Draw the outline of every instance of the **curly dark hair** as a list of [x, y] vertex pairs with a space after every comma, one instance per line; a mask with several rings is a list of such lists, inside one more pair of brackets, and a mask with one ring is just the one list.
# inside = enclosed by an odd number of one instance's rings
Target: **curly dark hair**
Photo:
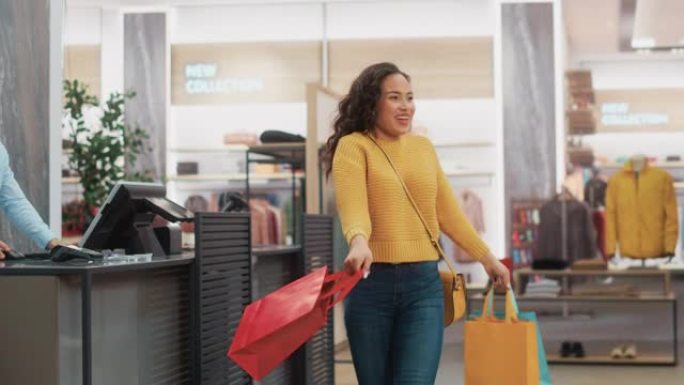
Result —
[[388, 75], [401, 74], [410, 82], [410, 77], [399, 69], [395, 64], [387, 62], [372, 64], [364, 69], [361, 73], [353, 82], [348, 93], [340, 102], [338, 106], [338, 113], [334, 121], [333, 127], [334, 131], [327, 141], [324, 161], [326, 165], [326, 176], [329, 176], [332, 169], [332, 163], [339, 140], [345, 136], [357, 132], [369, 132], [375, 127], [377, 103], [381, 97], [381, 83]]

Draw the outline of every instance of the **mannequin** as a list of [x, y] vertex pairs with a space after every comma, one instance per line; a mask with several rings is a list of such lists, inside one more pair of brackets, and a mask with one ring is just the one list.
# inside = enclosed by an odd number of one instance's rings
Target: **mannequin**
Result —
[[632, 170], [636, 173], [639, 173], [644, 170], [645, 166], [646, 166], [647, 160], [646, 156], [642, 154], [636, 154], [631, 157], [632, 166]]
[[608, 256], [614, 255], [618, 247], [622, 256], [638, 259], [662, 258], [674, 255], [678, 237], [678, 211], [672, 176], [663, 169], [649, 165], [646, 155], [634, 154], [623, 168], [611, 176], [606, 193], [606, 236], [605, 249]]

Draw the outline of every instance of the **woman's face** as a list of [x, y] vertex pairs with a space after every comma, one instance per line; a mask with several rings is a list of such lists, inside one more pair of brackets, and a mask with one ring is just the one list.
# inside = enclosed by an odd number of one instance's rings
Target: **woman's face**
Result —
[[396, 139], [410, 131], [415, 110], [415, 106], [413, 100], [413, 93], [410, 82], [401, 74], [396, 73], [388, 76], [381, 82], [381, 95], [376, 107], [376, 111], [375, 134], [381, 138], [386, 139]]

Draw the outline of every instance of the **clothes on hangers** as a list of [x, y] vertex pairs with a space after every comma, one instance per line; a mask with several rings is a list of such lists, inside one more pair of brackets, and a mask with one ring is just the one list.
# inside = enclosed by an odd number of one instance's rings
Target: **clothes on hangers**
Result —
[[598, 176], [593, 176], [587, 183], [584, 188], [584, 199], [589, 205], [593, 209], [597, 209], [605, 206], [605, 197], [607, 186], [607, 182], [602, 178]]
[[566, 176], [563, 186], [571, 193], [573, 197], [581, 201], [585, 200], [584, 199], [584, 174], [583, 169], [579, 167], [575, 167], [573, 171]]
[[252, 198], [249, 202], [251, 218], [252, 239], [252, 243], [258, 245], [269, 244], [267, 245], [284, 244], [284, 238], [282, 224], [282, 211], [264, 199]]
[[205, 197], [201, 195], [192, 195], [187, 198], [185, 202], [184, 207], [193, 213], [207, 212], [209, 208], [209, 203]]
[[596, 210], [592, 212], [592, 219], [596, 232], [596, 236], [597, 248], [599, 252], [603, 257], [607, 259], [608, 255], [606, 254], [605, 245], [605, 229], [606, 219], [604, 210]]
[[641, 259], [654, 258], [660, 258], [669, 255], [674, 255], [679, 233], [678, 215], [676, 197], [672, 177], [665, 170], [645, 164], [640, 172], [635, 172], [631, 160], [626, 163], [623, 169], [615, 173], [609, 180], [606, 196], [606, 255], [614, 255], [619, 246], [620, 255], [627, 257]]
[[[547, 259], [564, 260], [564, 254], [566, 262], [570, 262], [580, 259], [594, 258], [597, 252], [595, 231], [589, 209], [585, 203], [573, 198], [568, 198], [558, 195], [543, 205], [541, 209], [541, 222], [539, 227], [538, 246], [538, 259]], [[563, 216], [565, 216], [566, 232], [566, 239], [563, 239]]]
[[[470, 190], [466, 189], [456, 196], [462, 209], [467, 218], [479, 234], [484, 233], [485, 229], [482, 200], [477, 194]], [[453, 245], [453, 256], [456, 261], [464, 263], [476, 262], [476, 260], [458, 245]]]

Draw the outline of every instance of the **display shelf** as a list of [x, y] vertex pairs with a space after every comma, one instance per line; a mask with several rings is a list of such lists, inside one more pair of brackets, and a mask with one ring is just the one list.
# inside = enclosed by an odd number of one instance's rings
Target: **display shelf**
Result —
[[516, 274], [523, 275], [540, 275], [561, 277], [566, 276], [668, 276], [667, 272], [655, 268], [651, 269], [634, 269], [604, 270], [575, 270], [571, 269], [557, 270], [542, 270], [527, 268], [516, 270]]
[[80, 177], [62, 177], [62, 184], [79, 184], [80, 182]]
[[[167, 178], [169, 181], [180, 182], [201, 182], [224, 181], [245, 181], [247, 178], [246, 173], [228, 173], [224, 174], [207, 174], [185, 175], [174, 175]], [[292, 180], [292, 172], [280, 172], [282, 173], [262, 174], [256, 173], [258, 174], [250, 173], [250, 179], [255, 180]], [[305, 174], [298, 172], [294, 174], [296, 178], [302, 177]]]
[[[518, 302], [558, 302], [562, 303], [569, 302], [618, 302], [622, 303], [635, 302], [671, 302], [675, 300], [674, 294], [666, 295], [651, 293], [653, 294], [643, 294], [636, 296], [628, 297], [630, 296], [606, 296], [572, 295], [560, 295], [553, 297], [519, 295], [515, 297]], [[483, 300], [485, 296], [479, 295], [472, 296], [472, 300]], [[501, 300], [505, 299], [502, 297], [494, 297]]]
[[473, 141], [471, 142], [467, 141], [462, 142], [452, 142], [434, 143], [433, 146], [437, 148], [450, 147], [483, 147], [494, 146], [495, 144], [494, 142], [482, 141]]
[[540, 210], [544, 203], [544, 200], [515, 200], [511, 202], [511, 218], [510, 249], [509, 254], [513, 259], [514, 265], [514, 269], [517, 269], [529, 266], [536, 256], [537, 250], [537, 242], [539, 223], [534, 221], [540, 219]]
[[[660, 298], [668, 298], [672, 296], [671, 283], [671, 276], [669, 270], [651, 269], [641, 269], [601, 270], [574, 270], [570, 269], [560, 270], [536, 270], [528, 268], [514, 270], [515, 292], [518, 294], [522, 293], [520, 285], [523, 276], [533, 276], [537, 275], [549, 277], [562, 278], [566, 279], [573, 277], [649, 277], [662, 279], [663, 287]], [[621, 297], [614, 296], [608, 298], [613, 298], [617, 301], [621, 300]], [[588, 296], [575, 296], [585, 298]]]
[[270, 256], [287, 255], [300, 252], [303, 248], [299, 245], [252, 245], [252, 254], [258, 257]]
[[247, 151], [250, 154], [261, 155], [270, 157], [273, 159], [251, 159], [248, 161], [255, 163], [295, 163], [303, 165], [305, 157], [305, 143], [272, 143], [253, 146], [250, 146]]
[[[650, 166], [662, 168], [684, 168], [684, 162], [680, 161], [675, 161], [671, 162], [655, 162], [649, 163]], [[611, 162], [608, 163], [601, 163], [597, 164], [598, 167], [605, 168], [623, 168], [625, 163]]]
[[481, 176], [490, 177], [494, 176], [494, 172], [490, 171], [480, 170], [455, 170], [453, 171], [445, 171], [445, 175], [449, 177], [456, 176]]
[[676, 360], [672, 355], [662, 354], [647, 354], [649, 355], [640, 354], [636, 357], [632, 359], [623, 358], [617, 359], [613, 358], [608, 355], [588, 355], [584, 358], [570, 357], [562, 357], [557, 354], [547, 354], [547, 361], [552, 364], [588, 364], [611, 365], [676, 365]]
[[303, 212], [306, 205], [305, 199], [298, 199], [297, 190], [300, 191], [299, 197], [305, 197], [304, 192], [304, 183], [298, 183], [298, 181], [305, 177], [306, 149], [306, 143], [302, 142], [295, 143], [279, 143], [265, 144], [254, 146], [250, 146], [245, 153], [246, 159], [246, 167], [245, 194], [247, 202], [250, 202], [251, 196], [252, 184], [254, 177], [262, 174], [254, 173], [251, 169], [251, 164], [285, 164], [289, 165], [288, 178], [291, 182], [291, 195], [292, 213], [287, 236], [291, 236], [294, 241], [298, 242], [298, 237], [301, 233], [301, 224], [296, 218]]
[[167, 151], [175, 153], [213, 153], [236, 152], [243, 152], [250, 148], [246, 145], [235, 144], [235, 145], [216, 146], [210, 147], [181, 147], [171, 148]]
[[[527, 303], [528, 311], [536, 302], [547, 306], [551, 303], [562, 305], [564, 317], [568, 315], [570, 303], [608, 303], [631, 304], [636, 308], [640, 308], [644, 302], [668, 307], [671, 317], [669, 321], [672, 329], [670, 354], [646, 354], [640, 353], [636, 359], [614, 359], [609, 356], [589, 355], [584, 358], [564, 358], [557, 355], [547, 355], [548, 361], [552, 363], [614, 365], [676, 365], [678, 360], [678, 348], [677, 297], [672, 293], [670, 279], [670, 272], [656, 269], [621, 270], [535, 270], [526, 268], [514, 271], [515, 292], [520, 303]], [[635, 296], [611, 295], [572, 295], [571, 279], [576, 277], [584, 279], [599, 277], [634, 278], [662, 278], [663, 286], [663, 291], [644, 291]], [[527, 296], [521, 294], [522, 281], [531, 276], [539, 276], [552, 277], [561, 279], [564, 294], [555, 297], [547, 296]], [[667, 325], [668, 321], [663, 318], [663, 325], [651, 325], [655, 329]], [[609, 308], [602, 305], [597, 309]]]

